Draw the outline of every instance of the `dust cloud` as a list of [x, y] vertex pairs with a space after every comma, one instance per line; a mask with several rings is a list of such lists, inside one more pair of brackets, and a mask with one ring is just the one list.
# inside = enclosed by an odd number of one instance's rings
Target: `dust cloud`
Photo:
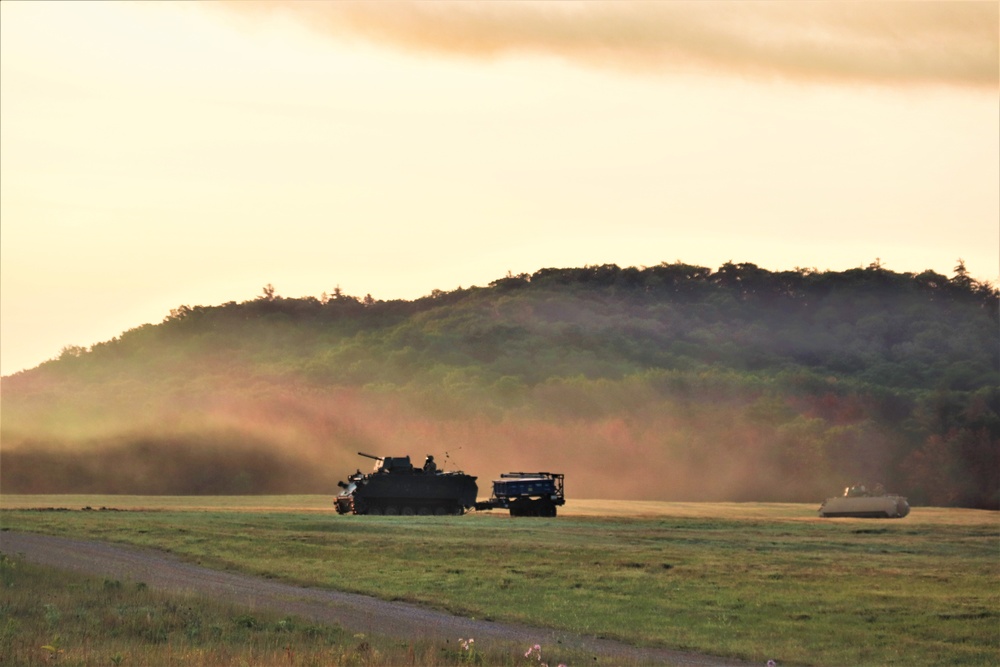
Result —
[[0, 483], [4, 493], [112, 493], [146, 495], [337, 494], [336, 482], [359, 469], [368, 472], [373, 463], [356, 453], [410, 457], [418, 464], [430, 453], [444, 470], [461, 470], [479, 478], [480, 497], [489, 496], [491, 480], [508, 471], [546, 471], [566, 474], [567, 497], [590, 498], [708, 501], [746, 500], [814, 501], [842, 486], [842, 479], [824, 479], [809, 462], [775, 457], [774, 432], [745, 419], [745, 405], [716, 400], [701, 406], [637, 396], [635, 411], [599, 410], [570, 388], [527, 396], [523, 407], [502, 412], [476, 401], [441, 402], [440, 396], [343, 388], [320, 390], [303, 385], [274, 384], [243, 395], [231, 385], [192, 399], [200, 409], [146, 401], [142, 421], [127, 427], [118, 421], [102, 434], [99, 424], [80, 424], [81, 438], [62, 428], [57, 435], [33, 429], [31, 438], [19, 437], [15, 425], [5, 427]]
[[997, 26], [1000, 15], [996, 2], [806, 2], [592, 2], [570, 3], [522, 2], [266, 2], [212, 4], [213, 9], [265, 19], [281, 14], [338, 40], [358, 39], [403, 50], [486, 59], [525, 53], [553, 56], [587, 66], [610, 67], [639, 72], [702, 72], [803, 81], [863, 82], [884, 85], [925, 84], [996, 88], [1000, 77], [1000, 54]]

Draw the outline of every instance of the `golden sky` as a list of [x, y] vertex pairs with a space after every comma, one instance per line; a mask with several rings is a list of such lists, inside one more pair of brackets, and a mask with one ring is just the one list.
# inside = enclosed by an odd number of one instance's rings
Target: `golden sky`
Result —
[[1000, 101], [997, 2], [617, 2], [227, 3], [0, 2], [0, 373], [9, 374], [56, 356], [64, 345], [89, 346], [147, 322], [159, 322], [172, 307], [250, 300], [269, 282], [284, 296], [318, 296], [339, 286], [350, 295], [408, 299], [547, 267], [610, 263], [639, 267], [678, 260], [715, 268], [729, 260], [780, 270], [801, 266], [842, 271], [877, 259], [894, 271], [936, 270], [949, 276], [960, 257], [980, 280], [1000, 278]]

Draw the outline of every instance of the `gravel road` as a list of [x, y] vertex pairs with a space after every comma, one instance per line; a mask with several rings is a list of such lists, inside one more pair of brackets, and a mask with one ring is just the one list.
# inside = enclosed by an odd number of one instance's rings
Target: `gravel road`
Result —
[[597, 655], [634, 661], [640, 664], [709, 667], [744, 666], [748, 664], [734, 660], [670, 650], [634, 647], [623, 643], [553, 630], [464, 618], [401, 602], [390, 602], [360, 595], [292, 585], [239, 573], [218, 571], [184, 562], [168, 553], [100, 542], [76, 540], [26, 533], [0, 531], [0, 552], [43, 565], [99, 576], [144, 583], [151, 588], [175, 592], [189, 592], [256, 608], [266, 609], [341, 626], [350, 631], [403, 638], [432, 637], [454, 641], [461, 637], [474, 637], [480, 646], [489, 641], [512, 642], [523, 646], [560, 644]]

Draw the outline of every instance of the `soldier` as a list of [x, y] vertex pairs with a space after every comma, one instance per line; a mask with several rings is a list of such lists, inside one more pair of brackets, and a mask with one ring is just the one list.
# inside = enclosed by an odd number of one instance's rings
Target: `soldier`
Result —
[[437, 467], [432, 455], [427, 455], [423, 468], [424, 472], [429, 473], [433, 473], [437, 471]]

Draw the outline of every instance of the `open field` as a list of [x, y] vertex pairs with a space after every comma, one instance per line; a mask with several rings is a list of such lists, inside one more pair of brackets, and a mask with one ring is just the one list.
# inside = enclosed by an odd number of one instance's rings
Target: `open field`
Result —
[[[126, 582], [167, 595], [188, 597], [187, 606], [201, 610], [199, 598], [223, 602], [246, 613], [268, 612], [295, 619], [295, 625], [307, 624], [340, 629], [342, 636], [378, 637], [380, 643], [408, 647], [419, 639], [439, 649], [431, 653], [455, 656], [456, 637], [474, 638], [475, 653], [487, 664], [510, 665], [512, 657], [537, 644], [545, 647], [544, 654], [550, 662], [622, 667], [634, 665], [671, 665], [689, 667], [745, 667], [746, 663], [731, 659], [660, 648], [636, 647], [625, 643], [583, 636], [567, 631], [524, 626], [454, 615], [424, 606], [321, 588], [299, 586], [235, 571], [224, 571], [189, 563], [164, 552], [104, 542], [12, 531], [2, 532], [3, 552], [12, 554], [9, 593], [15, 589], [26, 602], [17, 618], [34, 616], [37, 626], [41, 617], [48, 616], [31, 595], [31, 586], [17, 580], [22, 571], [17, 562], [83, 574], [92, 578]], [[430, 664], [425, 653], [418, 661], [388, 651], [385, 664]], [[41, 643], [26, 641], [20, 633], [17, 637], [23, 653], [36, 652]], [[81, 642], [85, 647], [96, 634], [92, 632], [83, 640], [69, 641], [79, 652]], [[179, 650], [189, 648], [182, 639], [168, 631], [166, 642], [172, 634]], [[342, 664], [333, 654], [319, 664]], [[60, 623], [60, 632], [74, 629]], [[120, 611], [109, 615], [116, 622]], [[372, 664], [371, 656], [365, 656], [365, 664]], [[297, 644], [296, 653], [301, 655], [302, 644]], [[10, 662], [0, 655], [0, 665]], [[465, 646], [459, 655], [468, 658]], [[229, 625], [223, 617], [220, 627]], [[454, 659], [443, 664], [456, 664]]]
[[[2, 528], [157, 547], [210, 567], [247, 572], [280, 580], [415, 602], [466, 616], [558, 628], [650, 646], [660, 646], [739, 658], [755, 663], [835, 665], [990, 665], [1000, 656], [1000, 514], [967, 510], [917, 508], [904, 520], [817, 519], [815, 505], [571, 501], [557, 520], [513, 519], [495, 512], [456, 517], [340, 517], [332, 513], [329, 497], [149, 498], [113, 496], [4, 496], [0, 498]], [[133, 511], [31, 511], [32, 507], [79, 510], [85, 507]]]
[[[95, 510], [104, 507], [125, 510], [148, 510], [270, 512], [286, 512], [331, 514], [333, 510], [332, 496], [304, 495], [251, 496], [140, 496], [118, 495], [22, 495], [0, 494], [0, 510], [57, 508], [78, 510], [88, 507]], [[677, 502], [581, 499], [573, 498], [558, 510], [561, 517], [648, 518], [658, 517], [790, 520], [816, 521], [829, 524], [831, 519], [819, 520], [817, 516], [820, 500], [814, 504], [772, 503]], [[919, 507], [903, 520], [906, 524], [995, 525], [1000, 532], [1000, 514], [985, 511], [934, 507]], [[484, 516], [507, 517], [505, 512], [480, 512]]]

